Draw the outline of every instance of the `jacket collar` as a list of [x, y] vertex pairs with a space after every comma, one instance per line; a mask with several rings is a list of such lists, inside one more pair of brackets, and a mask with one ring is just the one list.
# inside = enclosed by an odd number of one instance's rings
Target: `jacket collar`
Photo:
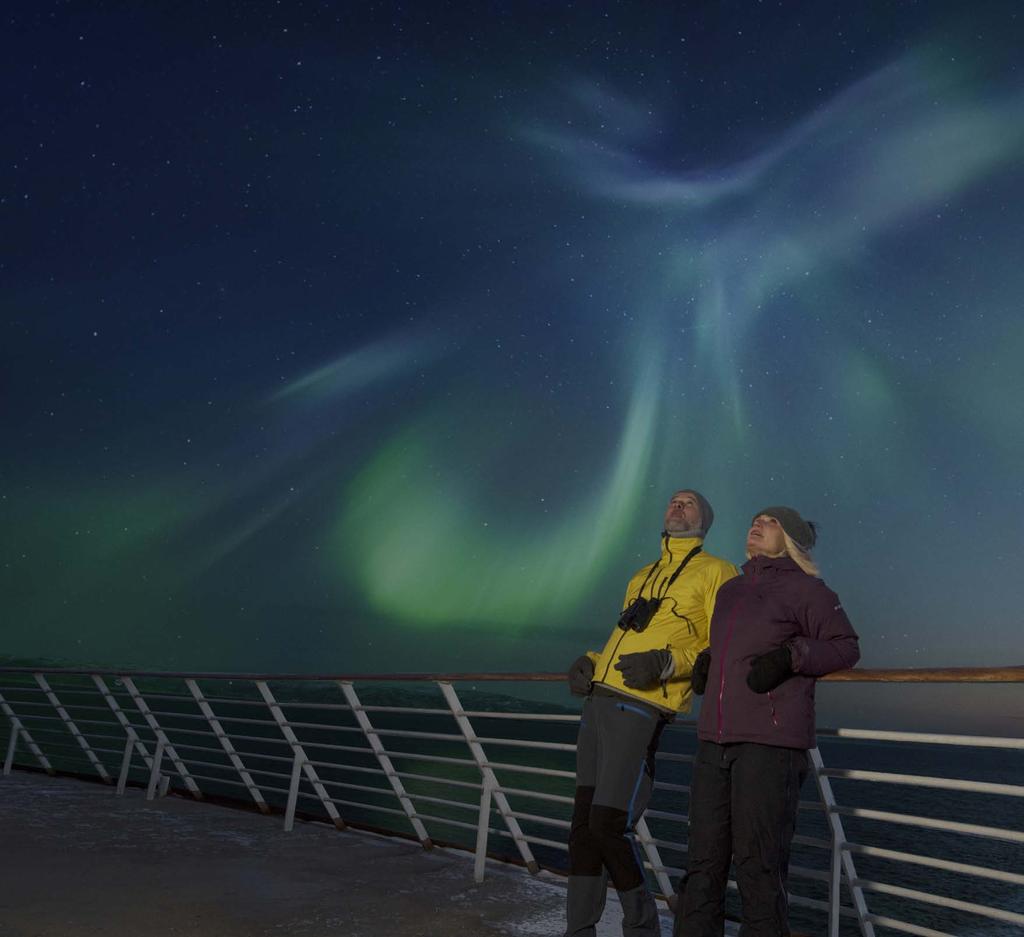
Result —
[[666, 563], [679, 563], [692, 549], [703, 544], [703, 538], [697, 537], [672, 537], [663, 533], [661, 541], [661, 562]]
[[743, 574], [748, 575], [767, 571], [786, 572], [804, 572], [789, 556], [771, 557], [758, 555], [746, 561], [742, 566]]

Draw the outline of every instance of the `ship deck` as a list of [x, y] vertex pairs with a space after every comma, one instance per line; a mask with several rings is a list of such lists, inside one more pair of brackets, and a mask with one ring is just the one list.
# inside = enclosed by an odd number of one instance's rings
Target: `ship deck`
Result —
[[[120, 932], [207, 937], [278, 935], [514, 935], [562, 935], [565, 855], [573, 791], [576, 713], [554, 706], [532, 711], [524, 699], [491, 690], [527, 680], [556, 681], [559, 674], [491, 674], [321, 675], [91, 671], [8, 667], [0, 685], [0, 751], [6, 751], [0, 783], [0, 937], [79, 937]], [[1023, 925], [1019, 770], [1024, 744], [1021, 738], [839, 727], [818, 729], [823, 747], [809, 751], [815, 783], [805, 789], [790, 878], [790, 918], [803, 932], [874, 935], [876, 927], [909, 934], [1017, 934]], [[684, 870], [694, 726], [679, 721], [668, 728], [659, 753], [655, 797], [635, 831], [650, 888], [669, 895]], [[830, 679], [861, 682], [1024, 683], [1024, 667], [925, 671], [850, 671]], [[612, 892], [599, 935], [609, 937], [622, 929]], [[379, 835], [353, 829], [370, 823], [398, 834]], [[423, 849], [443, 837], [463, 847]], [[475, 884], [474, 873], [487, 858], [484, 881]], [[666, 908], [661, 931], [672, 930]]]
[[[342, 832], [322, 822], [297, 822], [291, 835], [282, 835], [279, 818], [174, 796], [147, 801], [143, 790], [131, 788], [120, 798], [110, 786], [16, 770], [0, 780], [0, 823], [4, 868], [0, 881], [0, 936], [5, 937], [96, 937], [113, 933], [139, 933], [154, 937], [343, 937], [470, 937], [557, 937], [563, 933], [564, 881], [547, 872], [532, 877], [524, 869], [489, 860], [484, 883], [474, 883], [472, 856], [462, 850], [437, 848], [427, 851], [409, 840], [349, 830]], [[618, 937], [621, 919], [612, 894], [598, 937]], [[672, 932], [667, 912], [662, 919], [663, 935]]]

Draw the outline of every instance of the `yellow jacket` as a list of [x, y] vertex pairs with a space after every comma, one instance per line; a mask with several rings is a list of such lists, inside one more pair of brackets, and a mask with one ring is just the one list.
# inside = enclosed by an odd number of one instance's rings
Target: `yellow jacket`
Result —
[[[694, 556], [670, 586], [669, 581], [686, 555], [703, 541], [698, 538], [677, 538], [663, 535], [661, 556], [658, 562], [644, 567], [634, 574], [628, 586], [623, 608], [628, 607], [641, 593], [644, 598], [661, 597], [661, 604], [644, 631], [638, 632], [615, 627], [601, 653], [586, 652], [595, 665], [594, 682], [671, 712], [690, 712], [692, 697], [690, 678], [695, 657], [709, 644], [709, 627], [718, 590], [723, 583], [737, 575], [738, 571], [733, 564], [702, 551]], [[674, 673], [666, 683], [649, 690], [638, 690], [624, 687], [621, 672], [613, 668], [620, 655], [665, 648], [673, 655]]]

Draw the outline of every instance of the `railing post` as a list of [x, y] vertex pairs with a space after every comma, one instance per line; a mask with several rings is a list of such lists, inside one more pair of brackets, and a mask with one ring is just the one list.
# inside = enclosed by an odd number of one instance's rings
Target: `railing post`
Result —
[[72, 736], [82, 749], [97, 772], [105, 783], [111, 783], [111, 778], [103, 765], [92, 750], [87, 741], [53, 691], [42, 673], [34, 673], [34, 678], [61, 719]]
[[424, 849], [431, 849], [433, 844], [423, 824], [416, 815], [416, 811], [396, 771], [358, 697], [351, 681], [337, 681], [373, 752], [411, 824], [417, 837]]
[[818, 789], [830, 826], [832, 842], [829, 913], [829, 937], [838, 937], [839, 929], [842, 872], [845, 872], [853, 905], [857, 916], [862, 937], [875, 937], [874, 930], [861, 886], [857, 882], [857, 877], [852, 855], [844, 848], [847, 842], [841, 819], [836, 811], [837, 803], [828, 777], [823, 774], [824, 764], [819, 750], [816, 746], [808, 752]]
[[842, 847], [836, 836], [835, 831], [832, 831], [831, 840], [829, 890], [829, 937], [839, 937], [839, 928], [841, 912], [842, 864]]
[[238, 755], [228, 735], [224, 730], [194, 679], [185, 678], [185, 682], [187, 686], [215, 736], [219, 741], [229, 760], [238, 773], [261, 813], [268, 814], [270, 810], [263, 797], [261, 792]]
[[120, 770], [116, 788], [116, 792], [118, 796], [123, 795], [125, 790], [128, 776], [131, 765], [131, 758], [135, 743], [133, 739], [129, 737], [126, 742]]
[[474, 881], [481, 884], [484, 880], [491, 806], [492, 786], [489, 780], [485, 778], [482, 785], [475, 854], [474, 861]]
[[158, 740], [152, 762], [146, 796], [146, 800], [151, 801], [155, 798], [158, 786], [161, 780], [161, 768], [165, 747], [164, 740]]
[[451, 683], [447, 681], [438, 681], [438, 685], [450, 708], [482, 775], [484, 783], [490, 783], [492, 787], [492, 794], [499, 811], [511, 834], [521, 856], [531, 874], [539, 873], [539, 866], [531, 851], [517, 820], [512, 814], [511, 808], [498, 780], [488, 762], [487, 758], [475, 732]]
[[[16, 738], [19, 733], [29, 750], [36, 758], [45, 771], [50, 775], [54, 775], [55, 771], [50, 763], [21, 721], [4, 697], [0, 693], [0, 712], [7, 716], [11, 723], [12, 733]], [[8, 755], [13, 765], [13, 747], [9, 747]], [[10, 774], [5, 761], [5, 775]]]
[[300, 749], [295, 749], [293, 756], [293, 762], [284, 822], [284, 831], [289, 832], [293, 830], [301, 772], [305, 759]]
[[347, 827], [336, 807], [331, 800], [314, 767], [309, 761], [297, 736], [289, 725], [283, 712], [265, 681], [257, 680], [255, 684], [285, 739], [291, 744], [294, 754], [301, 757], [303, 771], [311, 783], [329, 817], [339, 830], [345, 830]]
[[17, 745], [18, 737], [18, 732], [14, 720], [10, 720], [10, 736], [3, 768], [3, 776], [9, 776], [12, 769], [14, 756]]
[[[123, 684], [158, 741], [158, 756], [164, 749], [188, 790], [196, 800], [204, 799], [202, 793], [163, 730], [136, 687], [132, 678], [126, 676], [122, 678]], [[159, 762], [160, 758], [156, 757], [155, 761]]]

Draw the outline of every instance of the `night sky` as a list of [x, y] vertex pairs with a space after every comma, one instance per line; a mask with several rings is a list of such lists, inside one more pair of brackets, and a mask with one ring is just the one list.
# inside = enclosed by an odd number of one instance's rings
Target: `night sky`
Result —
[[1015, 3], [561, 3], [42, 2], [5, 4], [0, 267], [2, 655], [135, 667], [297, 671], [558, 670], [608, 636], [631, 571], [655, 557], [665, 500], [679, 486], [700, 488], [718, 513], [707, 548], [738, 563], [752, 512], [786, 502], [821, 523], [820, 564], [861, 634], [864, 666], [1021, 665], [1024, 396], [1024, 17]]

